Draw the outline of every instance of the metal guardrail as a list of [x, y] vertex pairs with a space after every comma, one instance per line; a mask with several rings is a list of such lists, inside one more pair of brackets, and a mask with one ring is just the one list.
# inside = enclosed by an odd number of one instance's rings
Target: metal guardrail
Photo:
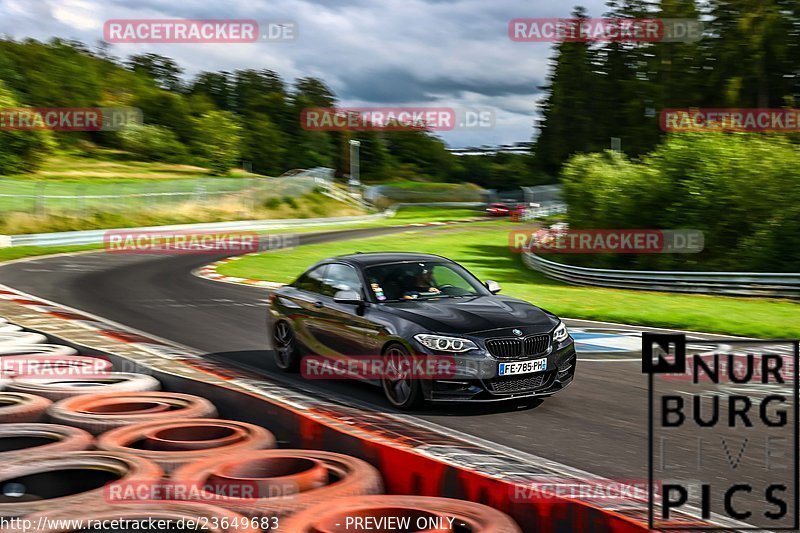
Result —
[[550, 202], [552, 203], [543, 204], [538, 207], [530, 208], [525, 210], [522, 217], [522, 220], [532, 220], [556, 214], [561, 214], [566, 213], [568, 208], [567, 204], [560, 202]]
[[597, 269], [568, 265], [545, 259], [530, 252], [523, 252], [523, 261], [529, 268], [541, 272], [548, 277], [572, 284], [627, 289], [688, 293], [721, 294], [735, 296], [751, 296], [800, 298], [800, 273], [699, 272], [677, 271], [648, 271]]
[[15, 246], [61, 246], [98, 244], [103, 243], [105, 234], [112, 231], [117, 232], [123, 231], [140, 232], [154, 231], [159, 232], [191, 231], [202, 232], [229, 231], [258, 231], [319, 226], [326, 226], [346, 223], [363, 222], [380, 219], [389, 216], [386, 212], [370, 215], [335, 217], [310, 219], [256, 220], [158, 226], [131, 228], [124, 228], [17, 235], [0, 235], [0, 248]]

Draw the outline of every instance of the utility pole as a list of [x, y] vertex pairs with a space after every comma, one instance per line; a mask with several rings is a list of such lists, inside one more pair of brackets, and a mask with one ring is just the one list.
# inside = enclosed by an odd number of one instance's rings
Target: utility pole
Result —
[[354, 140], [349, 140], [350, 148], [350, 172], [349, 185], [352, 193], [360, 192], [360, 163], [359, 159], [360, 155], [360, 141]]

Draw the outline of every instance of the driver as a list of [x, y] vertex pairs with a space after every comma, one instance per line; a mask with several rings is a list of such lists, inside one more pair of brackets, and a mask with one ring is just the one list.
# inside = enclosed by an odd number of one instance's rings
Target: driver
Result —
[[416, 273], [414, 277], [413, 288], [410, 290], [405, 292], [403, 296], [404, 299], [417, 299], [421, 293], [434, 294], [440, 294], [441, 292], [438, 288], [434, 286], [431, 269], [421, 264], [417, 269]]

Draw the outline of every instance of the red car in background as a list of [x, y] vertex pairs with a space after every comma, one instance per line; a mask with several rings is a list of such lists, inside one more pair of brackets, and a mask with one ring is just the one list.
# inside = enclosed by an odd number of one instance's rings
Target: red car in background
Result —
[[488, 216], [499, 217], [510, 216], [511, 208], [507, 205], [503, 203], [493, 203], [488, 205], [486, 209], [486, 213]]

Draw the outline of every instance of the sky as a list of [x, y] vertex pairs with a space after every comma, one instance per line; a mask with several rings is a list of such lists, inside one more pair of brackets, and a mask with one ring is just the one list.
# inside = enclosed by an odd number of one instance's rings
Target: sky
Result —
[[[517, 18], [568, 17], [574, 4], [548, 0], [107, 0], [0, 0], [0, 34], [16, 39], [30, 38], [45, 40], [56, 37], [80, 40], [93, 47], [102, 40], [105, 21], [125, 19], [251, 19], [263, 23], [292, 21], [297, 25], [297, 39], [284, 42], [177, 44], [114, 44], [109, 51], [120, 59], [132, 54], [155, 53], [174, 58], [184, 69], [187, 80], [199, 72], [244, 69], [273, 69], [288, 82], [300, 77], [315, 76], [325, 81], [335, 92], [342, 107], [430, 107], [493, 112], [494, 124], [477, 128], [457, 128], [436, 133], [452, 147], [493, 145], [532, 140], [536, 115], [552, 52], [552, 43], [514, 43], [508, 36], [508, 21]], [[591, 16], [601, 16], [604, 11], [603, 0], [583, 0]]]

